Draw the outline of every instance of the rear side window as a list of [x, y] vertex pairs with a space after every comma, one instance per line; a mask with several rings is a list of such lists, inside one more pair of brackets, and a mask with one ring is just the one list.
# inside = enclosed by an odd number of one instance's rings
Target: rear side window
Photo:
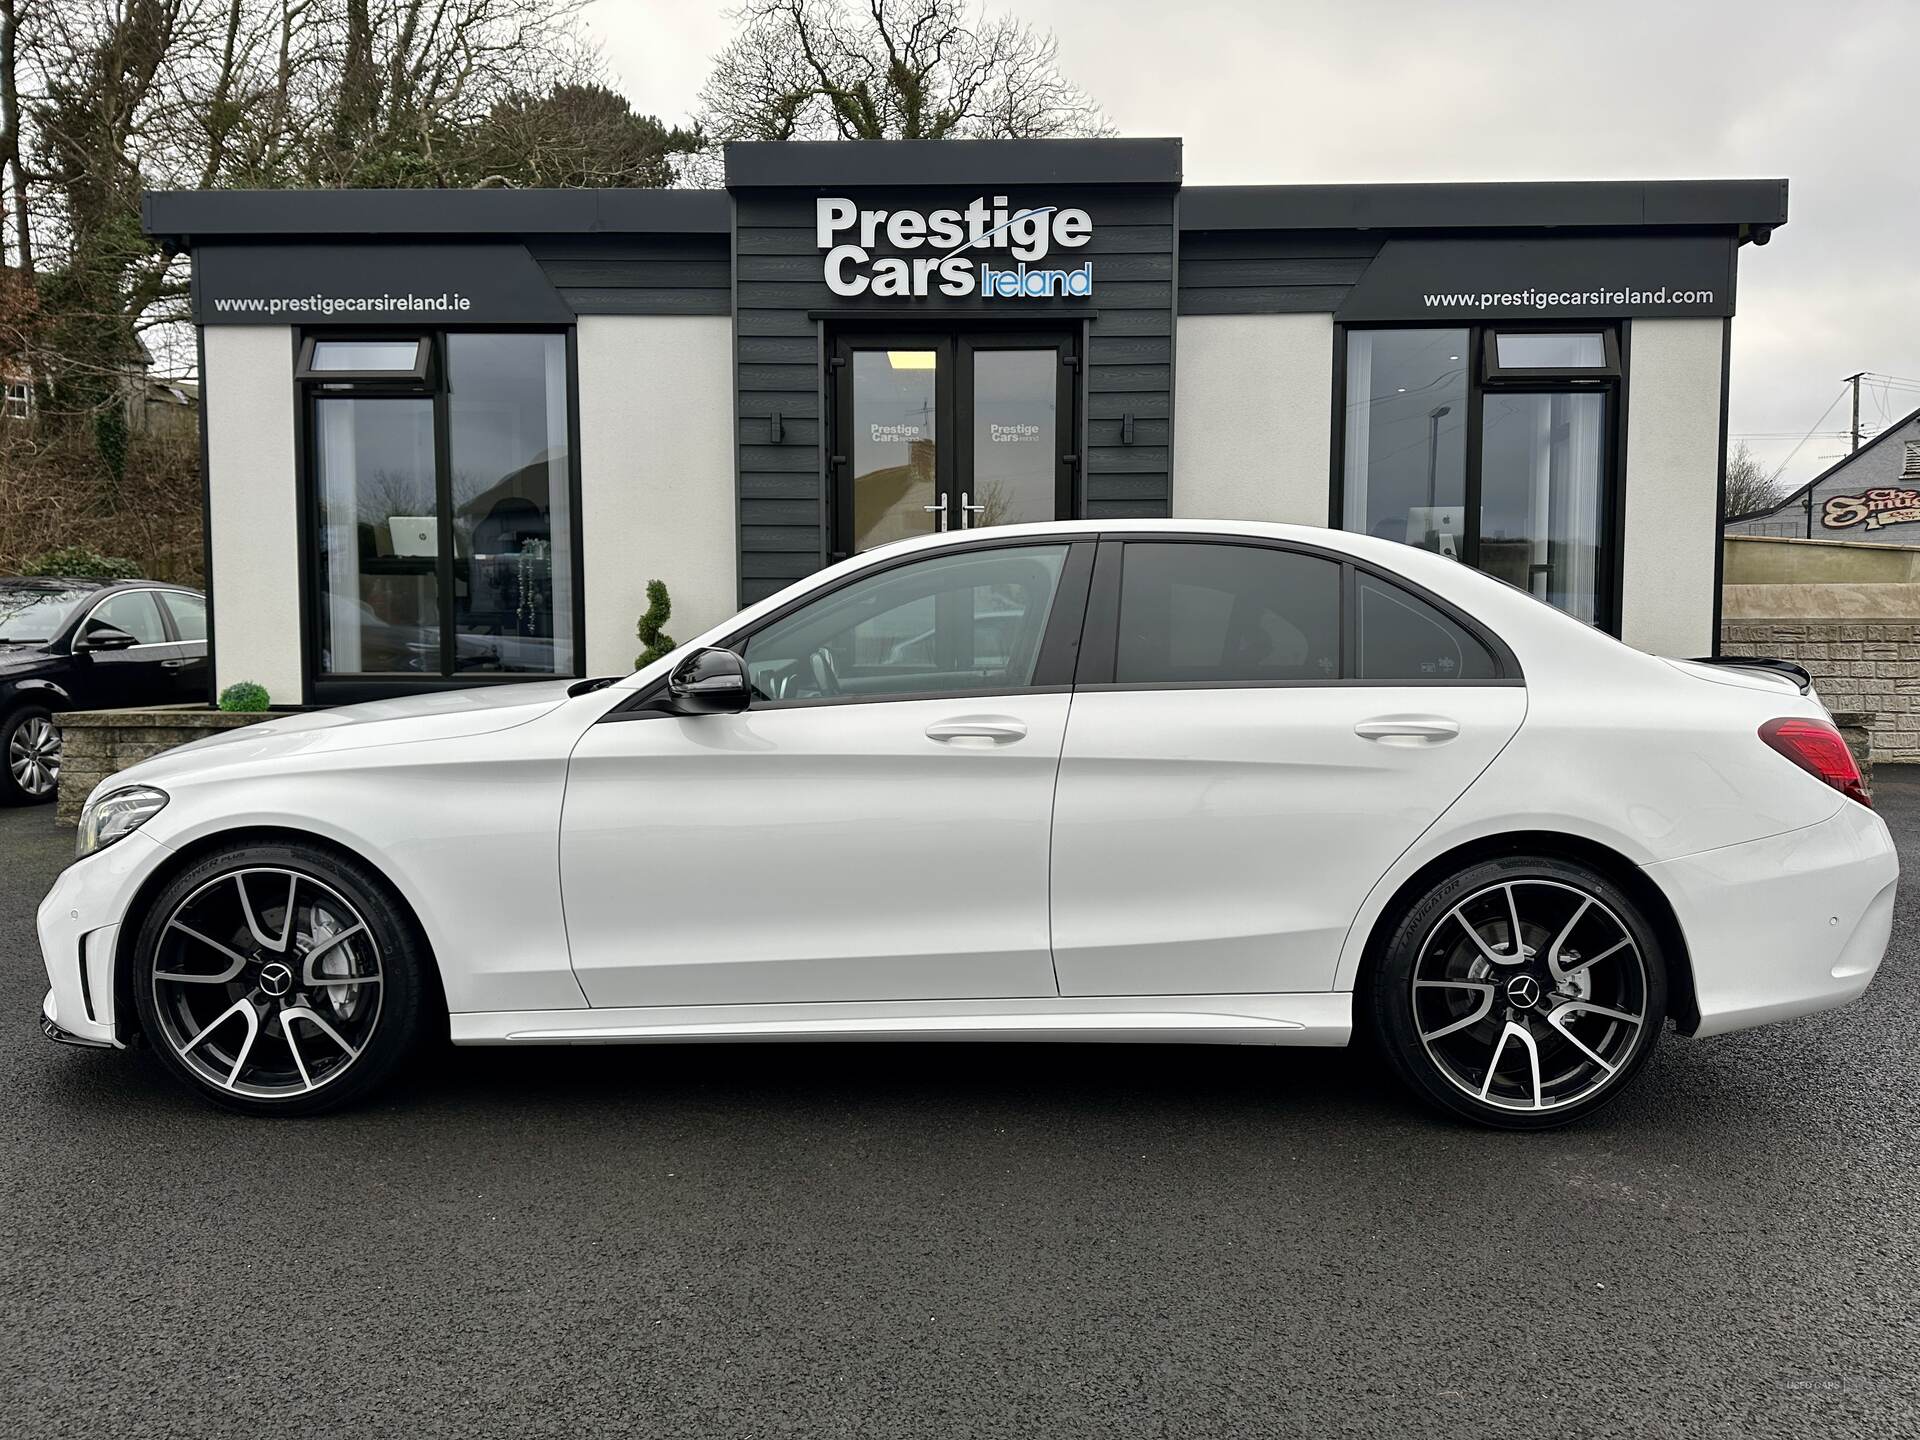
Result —
[[1123, 556], [1114, 681], [1121, 684], [1281, 683], [1334, 680], [1340, 676], [1340, 567], [1329, 560], [1282, 550], [1229, 543], [1128, 543]]
[[1356, 679], [1374, 682], [1497, 679], [1501, 671], [1486, 646], [1458, 624], [1419, 598], [1370, 574], [1356, 574]]
[[171, 614], [180, 640], [186, 642], [205, 641], [207, 633], [205, 599], [178, 592], [168, 592], [163, 595], [163, 602]]

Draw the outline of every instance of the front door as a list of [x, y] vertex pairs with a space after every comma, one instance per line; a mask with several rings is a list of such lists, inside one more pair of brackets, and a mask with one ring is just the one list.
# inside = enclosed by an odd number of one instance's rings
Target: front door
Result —
[[[119, 592], [99, 603], [76, 631], [73, 641], [76, 662], [70, 683], [76, 709], [94, 709], [176, 703], [175, 676], [182, 659], [179, 646], [169, 636], [155, 593], [149, 589]], [[93, 649], [87, 644], [90, 633], [103, 626], [133, 634], [136, 643], [121, 649]]]
[[865, 573], [729, 642], [745, 656], [755, 699], [741, 714], [682, 716], [639, 710], [617, 713], [588, 729], [570, 760], [560, 844], [568, 941], [579, 984], [593, 1007], [1013, 998], [1056, 994], [1049, 933], [1048, 860], [1054, 791], [1093, 543], [1060, 541], [945, 550]]
[[1072, 518], [1074, 506], [1074, 343], [1065, 333], [1011, 332], [848, 334], [836, 343], [832, 451], [835, 559], [920, 534]]

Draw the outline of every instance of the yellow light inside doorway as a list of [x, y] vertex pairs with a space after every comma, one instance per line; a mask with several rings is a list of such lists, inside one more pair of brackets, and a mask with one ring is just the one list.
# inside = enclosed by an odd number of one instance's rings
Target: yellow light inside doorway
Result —
[[891, 350], [887, 352], [890, 368], [897, 370], [934, 370], [936, 366], [936, 353], [931, 351], [911, 350]]

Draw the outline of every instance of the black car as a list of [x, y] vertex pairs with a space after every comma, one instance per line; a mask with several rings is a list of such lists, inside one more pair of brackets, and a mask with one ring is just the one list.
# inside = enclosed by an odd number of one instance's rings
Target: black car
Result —
[[0, 804], [44, 803], [55, 797], [60, 763], [60, 739], [50, 717], [57, 711], [205, 701], [208, 691], [206, 602], [200, 591], [144, 580], [115, 582], [54, 578], [0, 578]]

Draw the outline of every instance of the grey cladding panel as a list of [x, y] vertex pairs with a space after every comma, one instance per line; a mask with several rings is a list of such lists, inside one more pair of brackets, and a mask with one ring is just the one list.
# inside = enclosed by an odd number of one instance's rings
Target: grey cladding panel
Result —
[[1182, 233], [1179, 281], [1180, 314], [1271, 314], [1337, 310], [1379, 250], [1380, 237], [1337, 233], [1233, 231]]
[[[825, 563], [829, 550], [820, 346], [841, 327], [878, 325], [990, 331], [1004, 321], [1039, 321], [1056, 311], [1067, 329], [1086, 327], [1081, 491], [1088, 516], [1163, 516], [1168, 513], [1175, 270], [1175, 192], [1169, 185], [1062, 186], [1045, 188], [743, 189], [734, 190], [739, 495], [741, 502], [741, 600], [748, 604]], [[842, 299], [824, 283], [824, 253], [815, 245], [815, 199], [822, 194], [846, 195], [867, 210], [963, 208], [976, 196], [1006, 195], [1010, 206], [1061, 205], [1087, 209], [1095, 228], [1087, 245], [1049, 256], [1049, 264], [1092, 262], [1096, 292], [1080, 301]], [[1329, 275], [1343, 277], [1357, 264], [1351, 244], [1312, 256]], [[1120, 444], [1122, 416], [1134, 416], [1134, 445]], [[782, 441], [772, 444], [770, 415], [784, 416]], [[1222, 252], [1222, 262], [1249, 258]]]

